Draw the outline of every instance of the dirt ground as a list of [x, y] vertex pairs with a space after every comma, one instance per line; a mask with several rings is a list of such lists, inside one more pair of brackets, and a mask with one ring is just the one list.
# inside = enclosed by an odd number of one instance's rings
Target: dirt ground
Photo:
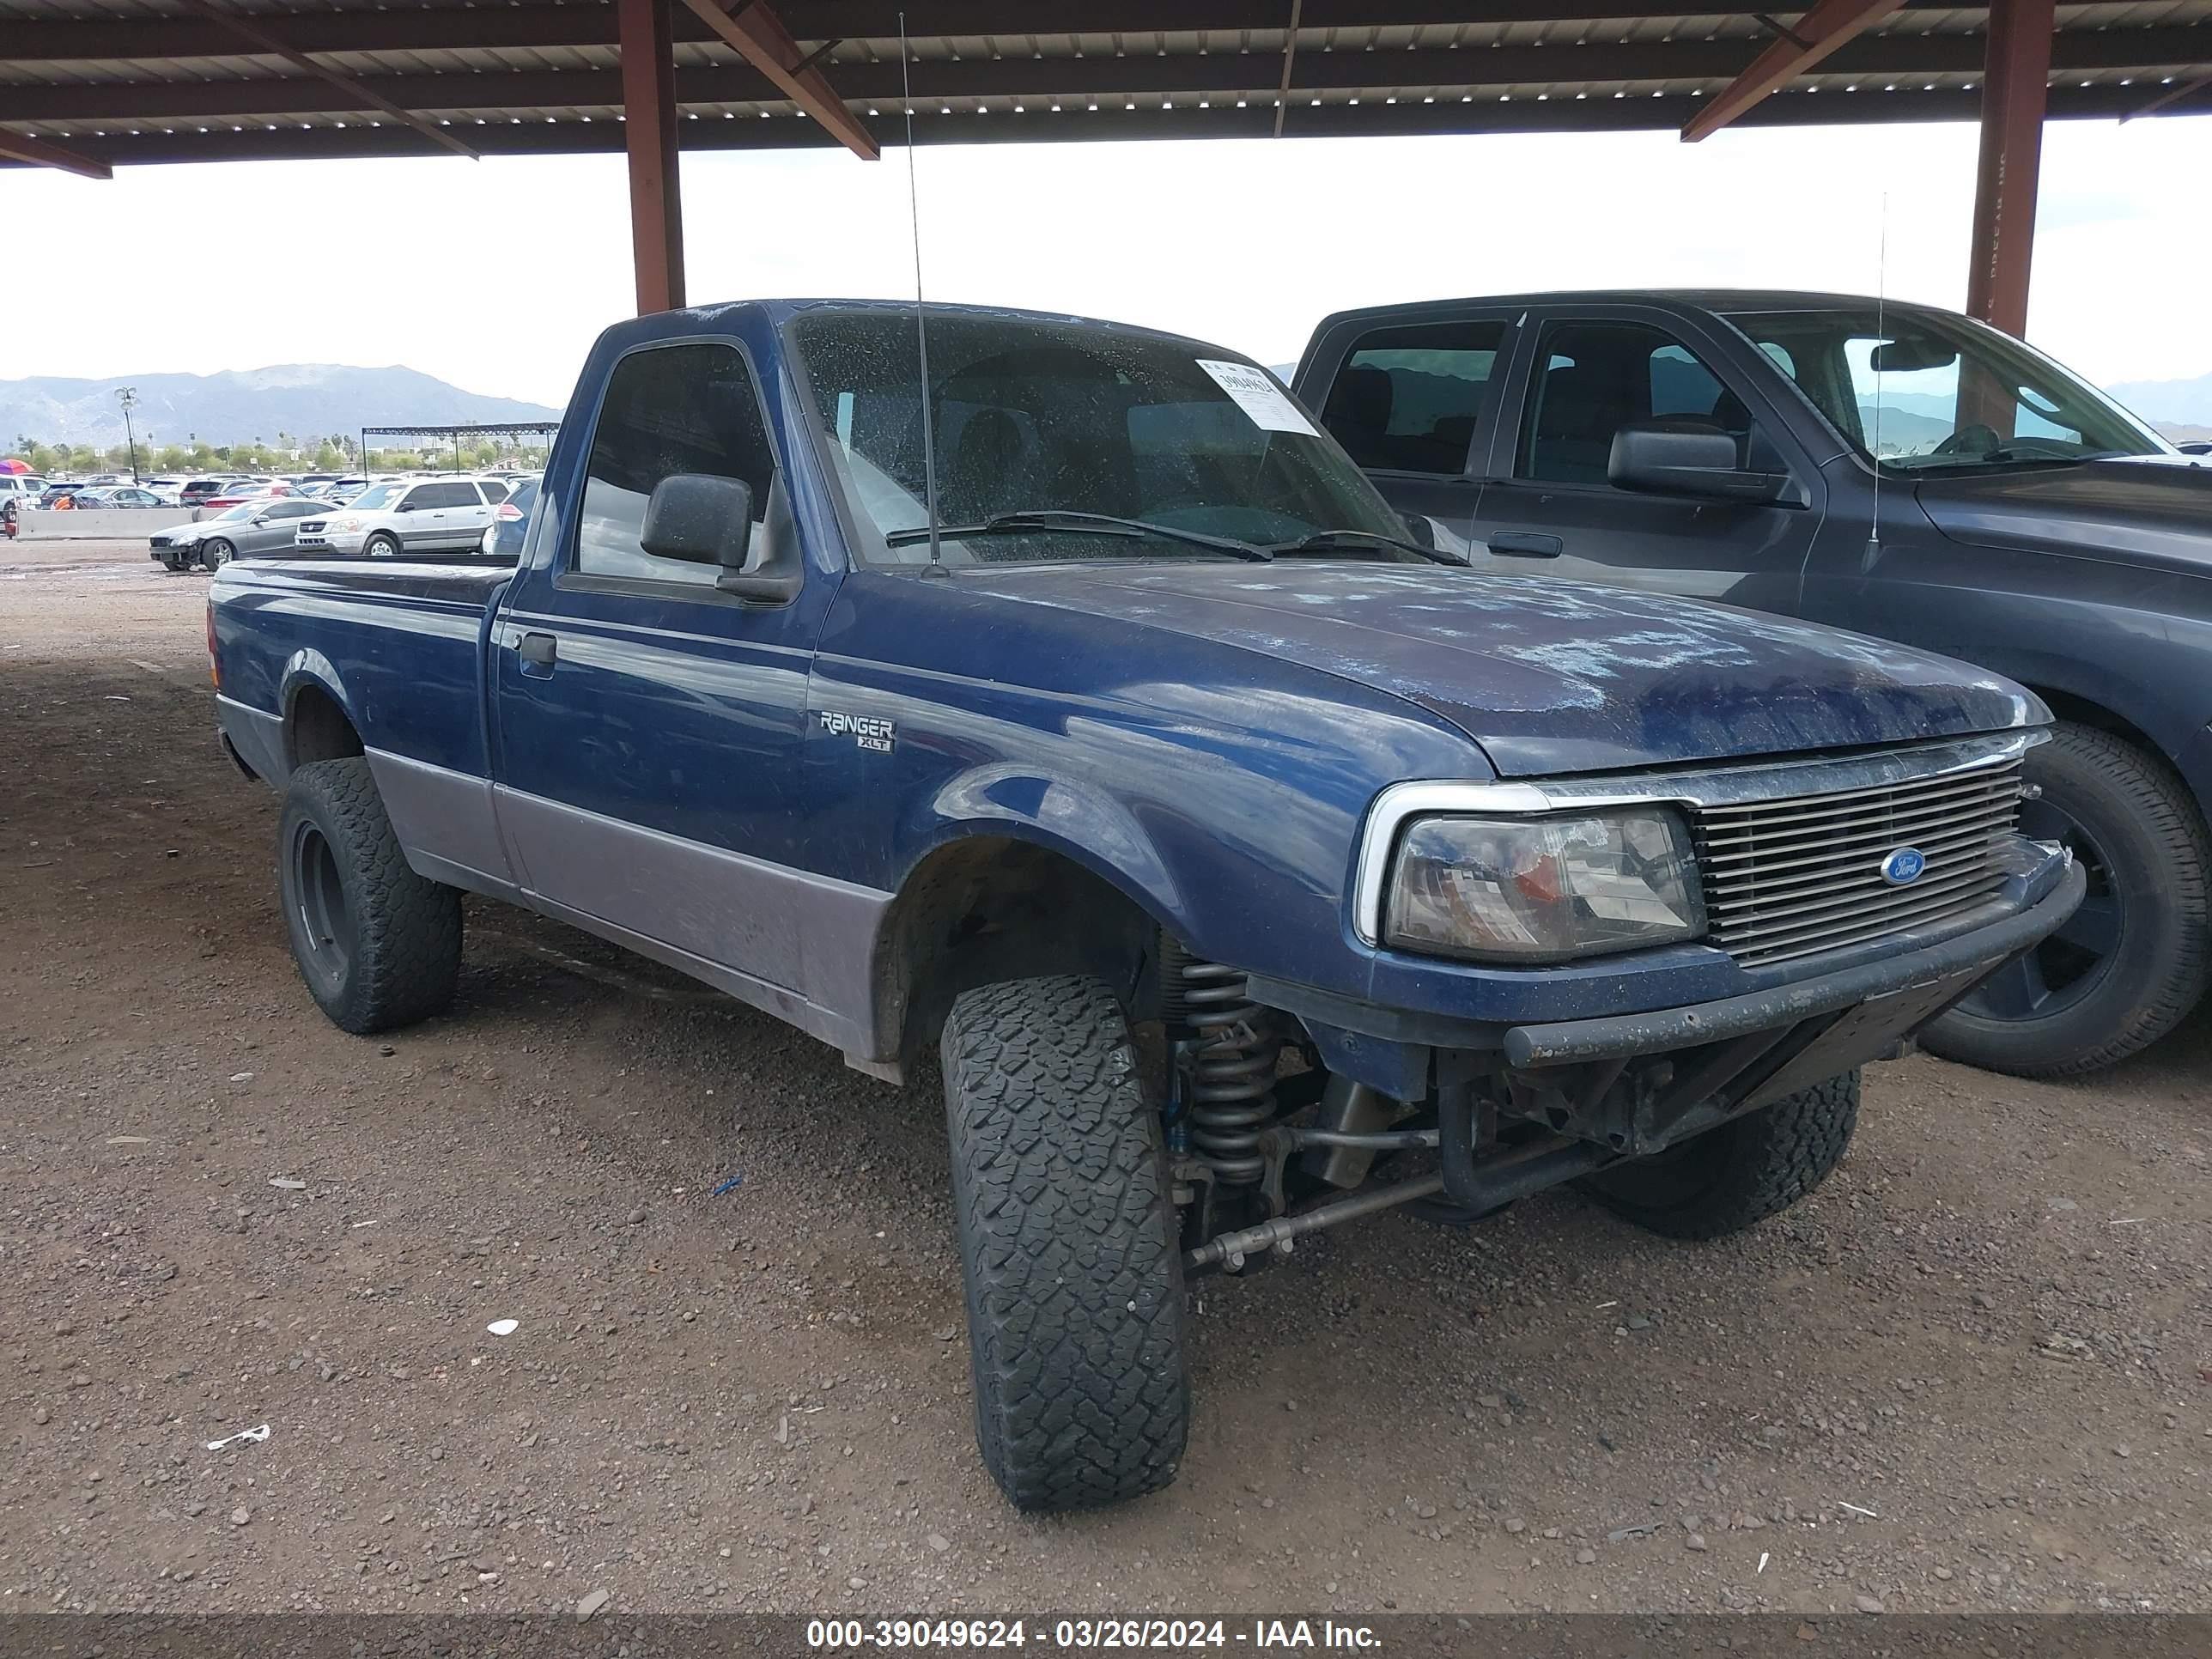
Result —
[[[1463, 1235], [1392, 1217], [1319, 1240], [1253, 1283], [1206, 1288], [1194, 1328], [1199, 1417], [1181, 1484], [1115, 1512], [1032, 1522], [1005, 1509], [973, 1455], [938, 1099], [865, 1080], [809, 1039], [569, 932], [489, 907], [473, 910], [460, 1003], [451, 1017], [380, 1042], [347, 1037], [319, 1018], [293, 972], [273, 908], [273, 799], [217, 753], [201, 636], [205, 577], [161, 574], [137, 546], [0, 549], [0, 1609], [560, 1611], [604, 1589], [615, 1609], [903, 1613], [1329, 1611], [2212, 1609], [2212, 1031], [2201, 1021], [2144, 1060], [2087, 1086], [2030, 1085], [1916, 1058], [1870, 1073], [1861, 1136], [1838, 1176], [1798, 1210], [1718, 1246], [1665, 1243], [1556, 1193]], [[205, 1447], [266, 1423], [268, 1439]]]

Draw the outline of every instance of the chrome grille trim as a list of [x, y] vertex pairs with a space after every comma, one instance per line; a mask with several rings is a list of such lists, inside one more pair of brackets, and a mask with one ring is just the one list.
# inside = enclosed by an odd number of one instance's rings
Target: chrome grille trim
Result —
[[[1708, 941], [1747, 966], [1763, 966], [1810, 956], [1937, 922], [1977, 908], [1994, 895], [2004, 879], [1995, 857], [2014, 829], [2021, 789], [2019, 757], [1965, 774], [1940, 774], [1872, 787], [1693, 811], [1692, 832], [1709, 916]], [[1892, 885], [1880, 873], [1886, 854], [1909, 845], [1926, 856], [1925, 871], [1909, 884]]]
[[[1986, 774], [2017, 770], [2022, 756], [2049, 738], [2046, 729], [2021, 727], [1996, 733], [1879, 750], [1844, 757], [1820, 756], [1678, 771], [1531, 781], [1411, 781], [1387, 786], [1376, 797], [1363, 825], [1353, 875], [1352, 920], [1355, 935], [1370, 945], [1380, 945], [1382, 916], [1399, 837], [1408, 820], [1431, 814], [1537, 815], [1634, 805], [1669, 805], [1714, 823], [1717, 842], [1745, 826], [1744, 810], [1815, 798], [1832, 811], [1855, 798], [1879, 798], [1906, 784], [1928, 788], [1921, 804], [1934, 809], [1941, 803], [1936, 791], [1955, 785], [1971, 788]], [[1768, 848], [1716, 845], [1713, 869], [1724, 871]], [[1832, 950], [1860, 940], [1841, 937], [1818, 948]], [[1818, 859], [1823, 849], [1816, 843], [1796, 855]]]

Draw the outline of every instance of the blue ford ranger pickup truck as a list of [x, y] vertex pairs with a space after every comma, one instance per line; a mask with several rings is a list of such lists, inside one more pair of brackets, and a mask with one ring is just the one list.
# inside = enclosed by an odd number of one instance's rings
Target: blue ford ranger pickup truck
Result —
[[1828, 1174], [1855, 1126], [1859, 1071], [2064, 921], [2084, 891], [2069, 855], [2016, 833], [2024, 758], [2045, 737], [2046, 709], [2009, 681], [1911, 647], [1678, 598], [1444, 565], [1264, 369], [1199, 342], [1072, 318], [938, 306], [862, 302], [746, 302], [625, 321], [601, 336], [569, 407], [516, 562], [254, 558], [225, 565], [209, 603], [222, 739], [244, 769], [283, 791], [278, 872], [293, 951], [313, 998], [343, 1029], [368, 1033], [436, 1013], [454, 994], [466, 892], [514, 902], [616, 941], [775, 1013], [895, 1083], [934, 1056], [943, 1079], [981, 1455], [1015, 1505], [1071, 1509], [1144, 1493], [1171, 1480], [1186, 1444], [1186, 1279], [1261, 1270], [1305, 1234], [1395, 1206], [1461, 1224], [1559, 1182], [1666, 1236], [1711, 1238], [1788, 1206]]

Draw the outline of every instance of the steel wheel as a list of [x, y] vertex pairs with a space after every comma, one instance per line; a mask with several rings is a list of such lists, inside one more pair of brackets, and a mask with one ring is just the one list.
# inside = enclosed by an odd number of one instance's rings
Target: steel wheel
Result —
[[319, 826], [304, 819], [296, 824], [289, 851], [292, 866], [292, 893], [301, 927], [298, 937], [308, 959], [301, 964], [331, 985], [342, 985], [355, 951], [355, 932], [337, 856]]
[[2073, 816], [2045, 799], [2023, 802], [2019, 820], [2021, 833], [2039, 841], [2057, 841], [2071, 850], [2087, 878], [2087, 892], [2080, 908], [2055, 933], [2009, 963], [1958, 1006], [1964, 1012], [1992, 1020], [2019, 1020], [2054, 1015], [2088, 997], [2112, 971], [2127, 933], [2125, 897], [2115, 885], [2105, 851]]

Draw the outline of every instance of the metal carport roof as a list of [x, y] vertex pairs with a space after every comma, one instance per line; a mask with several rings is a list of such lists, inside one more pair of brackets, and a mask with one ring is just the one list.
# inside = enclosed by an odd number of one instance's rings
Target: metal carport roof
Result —
[[[1734, 7], [1692, 13], [1658, 0], [1114, 0], [1063, 5], [1036, 0], [915, 0], [908, 9], [920, 143], [1266, 136], [1301, 136], [1678, 128], [1808, 14]], [[437, 154], [429, 129], [484, 155], [617, 150], [624, 145], [617, 6], [610, 0], [476, 4], [465, 0], [0, 0], [0, 122], [16, 134], [105, 163]], [[1742, 118], [1760, 124], [1971, 119], [1979, 110], [1988, 9], [1911, 3], [1884, 12]], [[2052, 117], [2123, 117], [2150, 110], [2212, 110], [2212, 0], [2058, 5], [2046, 107]], [[693, 9], [672, 14], [674, 88], [683, 149], [788, 147], [837, 142]], [[879, 143], [900, 143], [897, 6], [878, 0], [783, 0], [775, 14], [853, 118]]]

